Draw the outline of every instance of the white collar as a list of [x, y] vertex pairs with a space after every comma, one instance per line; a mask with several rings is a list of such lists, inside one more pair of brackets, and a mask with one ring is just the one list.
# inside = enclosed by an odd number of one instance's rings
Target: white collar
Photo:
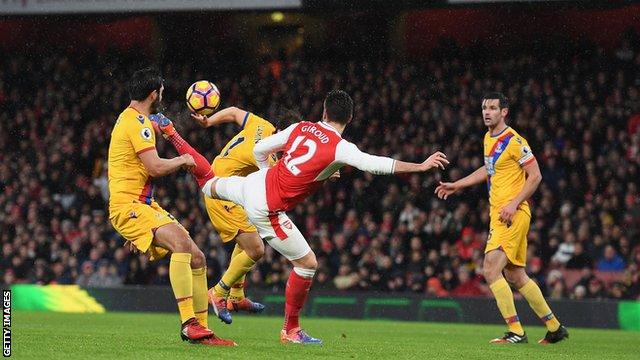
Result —
[[325, 122], [326, 121], [323, 121], [319, 122], [320, 125], [334, 132], [339, 136], [341, 137], [340, 133], [331, 125]]

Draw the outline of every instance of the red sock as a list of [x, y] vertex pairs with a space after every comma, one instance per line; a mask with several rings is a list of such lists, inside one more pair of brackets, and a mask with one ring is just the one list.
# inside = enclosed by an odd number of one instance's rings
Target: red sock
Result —
[[285, 307], [285, 312], [284, 329], [287, 333], [293, 329], [299, 327], [299, 314], [306, 301], [312, 282], [312, 278], [304, 278], [291, 270], [286, 287], [285, 296], [286, 300]]
[[201, 187], [209, 180], [215, 176], [211, 168], [211, 166], [207, 159], [196, 150], [186, 141], [182, 138], [178, 132], [175, 132], [174, 134], [168, 137], [168, 141], [173, 145], [180, 155], [189, 154], [194, 158], [196, 165], [191, 171], [195, 177], [198, 184]]

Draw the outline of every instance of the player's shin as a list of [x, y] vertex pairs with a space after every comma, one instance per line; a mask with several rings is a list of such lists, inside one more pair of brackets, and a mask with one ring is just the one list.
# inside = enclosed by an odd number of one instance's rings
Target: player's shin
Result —
[[231, 289], [231, 287], [239, 281], [239, 279], [243, 278], [248, 271], [255, 265], [255, 261], [248, 256], [246, 252], [242, 251], [232, 258], [228, 268], [222, 277], [221, 282], [214, 286], [214, 290], [220, 297], [226, 297]]
[[192, 269], [193, 287], [193, 307], [196, 318], [203, 327], [208, 328], [208, 303], [207, 288], [206, 267], [200, 267], [202, 268]]
[[172, 253], [169, 266], [169, 275], [171, 286], [178, 304], [182, 324], [188, 320], [195, 317], [193, 302], [193, 281], [190, 264], [191, 262], [191, 254], [187, 253]]
[[554, 332], [560, 327], [560, 323], [554, 315], [543, 296], [541, 291], [537, 284], [532, 280], [530, 279], [519, 291], [528, 302], [530, 306], [541, 320], [544, 322], [549, 331]]
[[509, 331], [519, 335], [523, 335], [524, 331], [519, 320], [516, 310], [512, 291], [506, 280], [502, 276], [498, 280], [490, 284], [490, 288], [496, 300], [499, 309], [508, 326]]
[[294, 267], [289, 276], [286, 287], [285, 296], [285, 318], [283, 328], [287, 334], [289, 332], [293, 329], [299, 328], [299, 314], [306, 301], [312, 282], [315, 270], [302, 268], [298, 267]]
[[[236, 301], [242, 300], [245, 296], [244, 291], [244, 283], [246, 278], [246, 274], [237, 280], [231, 287], [230, 293], [229, 295], [231, 300]], [[232, 261], [238, 255], [245, 251], [237, 244], [236, 244], [232, 253], [231, 257]]]

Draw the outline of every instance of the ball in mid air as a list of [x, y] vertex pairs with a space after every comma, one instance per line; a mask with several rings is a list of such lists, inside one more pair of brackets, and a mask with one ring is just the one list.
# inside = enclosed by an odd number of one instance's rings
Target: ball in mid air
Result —
[[220, 94], [216, 85], [209, 81], [205, 80], [200, 80], [192, 84], [188, 89], [186, 95], [186, 103], [190, 111], [202, 115], [208, 116], [214, 113], [220, 103]]

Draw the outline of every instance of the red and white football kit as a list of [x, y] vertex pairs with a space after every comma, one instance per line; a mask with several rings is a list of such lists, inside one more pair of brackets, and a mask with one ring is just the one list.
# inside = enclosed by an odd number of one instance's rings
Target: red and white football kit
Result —
[[[245, 177], [236, 176], [218, 179], [215, 190], [220, 198], [234, 202], [243, 206], [249, 219], [256, 227], [260, 236], [275, 249], [289, 260], [297, 260], [306, 255], [311, 249], [298, 229], [284, 212], [292, 209], [318, 189], [324, 181], [343, 166], [350, 165], [364, 171], [376, 174], [390, 174], [394, 172], [395, 160], [391, 158], [371, 155], [360, 151], [356, 145], [343, 139], [333, 127], [324, 122], [315, 123], [303, 121], [290, 126], [285, 130], [268, 137], [257, 143], [254, 148], [254, 154], [260, 170]], [[284, 157], [272, 167], [268, 168], [268, 156], [279, 151], [284, 151]]]

